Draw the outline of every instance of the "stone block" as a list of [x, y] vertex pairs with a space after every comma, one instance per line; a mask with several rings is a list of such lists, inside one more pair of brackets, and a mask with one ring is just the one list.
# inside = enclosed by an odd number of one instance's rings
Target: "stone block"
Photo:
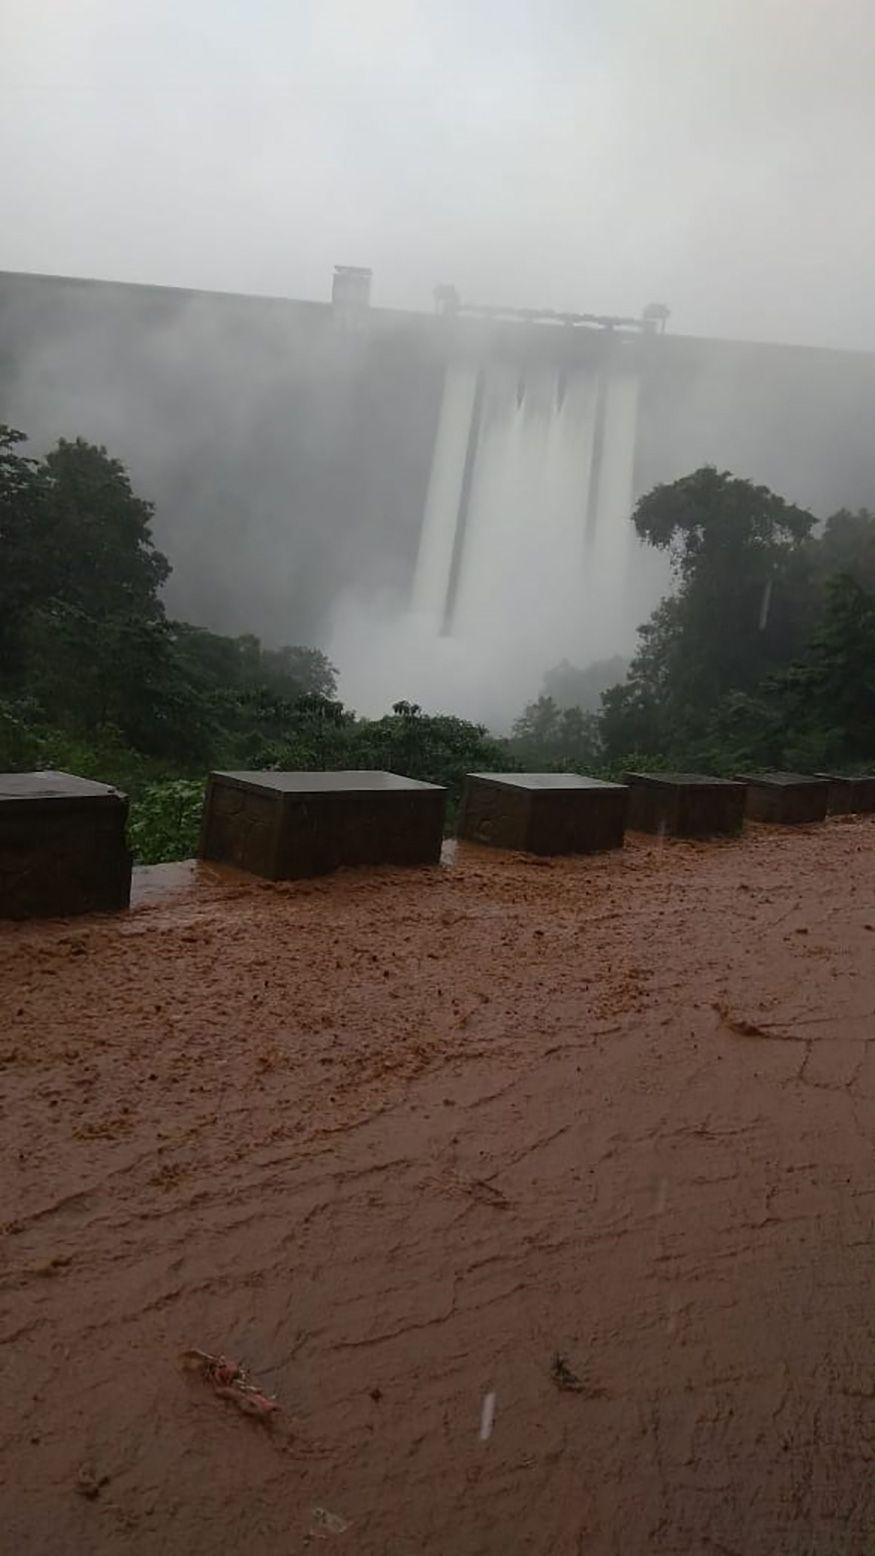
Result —
[[816, 775], [829, 783], [828, 811], [833, 814], [871, 813], [875, 811], [875, 774], [850, 776], [828, 773], [821, 773]]
[[127, 908], [130, 899], [131, 855], [125, 839], [128, 799], [114, 788], [62, 772], [48, 771], [0, 775], [0, 917], [16, 919], [74, 915]]
[[623, 846], [628, 792], [624, 786], [574, 774], [560, 773], [477, 773], [467, 775], [458, 820], [457, 835], [465, 840], [544, 855], [595, 852]]
[[822, 821], [826, 817], [830, 786], [826, 779], [792, 773], [766, 772], [739, 775], [739, 781], [747, 785], [746, 816], [753, 820], [781, 824], [800, 824]]
[[273, 881], [322, 875], [342, 866], [434, 864], [438, 861], [442, 845], [445, 789], [381, 771], [297, 772], [212, 772], [208, 781], [199, 852], [203, 859], [230, 864]]
[[680, 837], [691, 837], [737, 834], [742, 827], [745, 802], [745, 788], [742, 782], [689, 773], [630, 773], [623, 774], [630, 791], [627, 824], [631, 829]]

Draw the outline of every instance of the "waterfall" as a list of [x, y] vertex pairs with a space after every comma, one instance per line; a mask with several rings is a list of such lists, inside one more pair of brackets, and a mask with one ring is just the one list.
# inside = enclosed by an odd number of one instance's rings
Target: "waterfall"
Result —
[[617, 341], [607, 352], [573, 366], [554, 361], [454, 360], [446, 370], [409, 609], [400, 615], [388, 606], [347, 599], [339, 610], [333, 649], [344, 668], [344, 693], [360, 711], [379, 712], [400, 697], [506, 728], [527, 701], [539, 695], [544, 671], [564, 658], [580, 665], [632, 648], [641, 610], [629, 597], [636, 543], [631, 524], [639, 374], [635, 358]]
[[609, 643], [608, 653], [621, 652], [630, 647], [629, 634], [638, 623], [637, 605], [632, 609], [629, 594], [638, 543], [630, 519], [635, 500], [634, 479], [639, 383], [638, 369], [621, 357], [613, 366], [607, 385], [604, 437], [600, 467], [596, 511], [590, 536], [586, 599], [587, 637], [592, 643]]
[[411, 600], [413, 613], [431, 622], [436, 630], [441, 630], [444, 621], [462, 486], [478, 374], [476, 366], [450, 363], [446, 371]]
[[540, 674], [553, 660], [590, 658], [629, 647], [630, 632], [623, 605], [635, 537], [628, 522], [632, 507], [638, 390], [638, 368], [618, 350], [601, 366], [566, 369], [546, 362], [524, 367], [505, 360], [477, 370], [468, 364], [447, 369], [413, 595], [413, 608], [476, 653], [496, 653], [503, 643], [510, 657], [534, 660]]
[[584, 505], [591, 453], [595, 383], [592, 375], [577, 373], [563, 377], [555, 367], [539, 365], [522, 374], [514, 364], [501, 364], [486, 371], [482, 415], [455, 598], [447, 615], [447, 629], [464, 641], [483, 644], [505, 642], [537, 658], [540, 672], [544, 653], [570, 654], [580, 639], [584, 574]]

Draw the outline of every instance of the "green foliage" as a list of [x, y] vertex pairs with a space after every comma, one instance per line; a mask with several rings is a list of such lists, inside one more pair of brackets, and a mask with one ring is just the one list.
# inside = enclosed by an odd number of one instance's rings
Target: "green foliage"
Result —
[[648, 688], [644, 701], [653, 704], [660, 738], [676, 733], [683, 740], [700, 728], [717, 700], [729, 691], [752, 688], [764, 675], [801, 652], [815, 617], [815, 597], [803, 549], [814, 523], [814, 517], [761, 486], [706, 467], [669, 485], [659, 486], [639, 501], [632, 518], [640, 538], [670, 553], [679, 588], [670, 607], [664, 603], [653, 619], [653, 632], [643, 635], [630, 672], [630, 685]]
[[854, 513], [841, 509], [827, 520], [823, 534], [814, 553], [814, 561], [819, 578], [825, 580], [843, 574], [850, 578], [870, 593], [875, 593], [875, 515], [864, 508]]
[[713, 769], [726, 741], [727, 756], [755, 744], [763, 754], [778, 747], [771, 696], [759, 688], [804, 654], [822, 608], [825, 571], [837, 554], [851, 554], [865, 568], [874, 526], [868, 515], [836, 515], [819, 541], [812, 536], [814, 517], [761, 486], [706, 467], [670, 485], [658, 486], [638, 503], [633, 518], [639, 537], [671, 554], [677, 589], [639, 630], [639, 642], [625, 685], [610, 689], [603, 697], [602, 737], [609, 759], [635, 747], [686, 762], [703, 752]]
[[546, 672], [543, 679], [543, 693], [561, 709], [574, 709], [595, 713], [599, 712], [601, 695], [608, 689], [625, 679], [629, 667], [628, 661], [618, 654], [608, 659], [595, 661], [583, 668], [578, 667], [564, 660]]
[[598, 720], [577, 732], [562, 728], [558, 691], [574, 685], [572, 667], [562, 665], [544, 678], [547, 695], [528, 707], [516, 724], [511, 747], [527, 766], [571, 766], [609, 777], [631, 768], [682, 767], [724, 774], [755, 766], [811, 770], [831, 765], [848, 768], [872, 763], [875, 753], [872, 612], [875, 607], [875, 515], [866, 510], [833, 514], [817, 537], [812, 516], [764, 488], [707, 467], [646, 495], [632, 517], [641, 539], [671, 554], [676, 587], [639, 629], [638, 647], [624, 678], [603, 690]]
[[202, 779], [172, 779], [148, 785], [132, 803], [129, 822], [129, 840], [137, 864], [154, 864], [192, 857], [196, 852], [203, 807], [205, 785]]
[[18, 448], [25, 439], [22, 433], [0, 423], [0, 580], [0, 683], [21, 670], [21, 634], [29, 606], [39, 597], [46, 537], [45, 506], [37, 462], [19, 453]]
[[763, 488], [708, 468], [655, 490], [639, 502], [633, 518], [640, 537], [672, 555], [677, 588], [640, 628], [638, 649], [629, 667], [619, 658], [578, 669], [564, 662], [546, 673], [544, 694], [522, 711], [510, 740], [497, 740], [482, 726], [400, 701], [381, 719], [358, 719], [336, 699], [337, 671], [319, 650], [300, 646], [264, 647], [253, 634], [230, 638], [166, 618], [160, 592], [171, 568], [151, 539], [152, 506], [135, 495], [122, 464], [84, 441], [62, 442], [40, 462], [21, 453], [22, 434], [0, 427], [0, 769], [60, 768], [116, 784], [131, 795], [131, 840], [138, 860], [158, 863], [194, 851], [208, 767], [327, 769], [383, 768], [447, 787], [451, 817], [469, 770], [571, 769], [617, 778], [626, 769], [693, 766], [724, 773], [751, 766], [859, 766], [875, 759], [875, 516], [864, 510], [834, 514], [817, 538], [811, 516]]
[[465, 774], [470, 771], [513, 770], [516, 765], [505, 743], [489, 735], [484, 727], [453, 716], [424, 714], [418, 705], [402, 701], [394, 704], [392, 713], [379, 720], [357, 722], [351, 749], [356, 759], [349, 765], [362, 768], [383, 768], [422, 781], [439, 784], [447, 788], [451, 813], [459, 799]]
[[801, 659], [773, 678], [764, 689], [764, 696], [779, 710], [785, 732], [784, 750], [798, 752], [798, 763], [853, 764], [869, 762], [875, 754], [875, 593], [863, 589], [854, 579], [842, 573], [827, 580], [824, 612]]
[[[114, 730], [119, 743], [145, 759], [155, 758], [178, 770], [258, 755], [287, 734], [297, 700], [308, 695], [332, 697], [337, 672], [320, 651], [304, 647], [263, 648], [256, 637], [227, 638], [166, 618], [159, 592], [171, 569], [167, 559], [155, 548], [151, 535], [152, 506], [135, 495], [124, 467], [101, 447], [63, 441], [39, 463], [18, 453], [22, 434], [0, 427], [0, 691], [18, 714], [7, 712], [1, 737], [14, 764], [33, 760], [40, 749], [81, 740], [92, 751], [106, 744], [101, 731]], [[24, 739], [21, 709], [27, 706], [26, 728], [53, 732]]]
[[580, 769], [591, 771], [602, 760], [602, 744], [598, 716], [579, 707], [559, 707], [551, 696], [543, 695], [528, 705], [513, 726], [510, 750], [523, 769], [564, 771]]
[[154, 506], [134, 495], [125, 468], [103, 448], [90, 445], [80, 438], [71, 443], [62, 439], [39, 467], [50, 550], [42, 559], [41, 577], [44, 601], [58, 601], [94, 616], [117, 615], [127, 619], [160, 620], [164, 615], [158, 592], [171, 572], [169, 561], [154, 547], [150, 526]]

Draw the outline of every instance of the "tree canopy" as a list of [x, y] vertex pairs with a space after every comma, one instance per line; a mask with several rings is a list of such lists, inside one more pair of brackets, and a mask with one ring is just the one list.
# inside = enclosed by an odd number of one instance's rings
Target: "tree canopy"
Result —
[[868, 612], [875, 586], [875, 518], [868, 511], [835, 513], [816, 536], [814, 516], [756, 484], [707, 467], [649, 493], [638, 504], [632, 518], [641, 539], [671, 554], [676, 587], [642, 627], [626, 681], [605, 692], [600, 730], [608, 759], [633, 750], [670, 755], [680, 760], [727, 767], [748, 757], [774, 762], [809, 751], [831, 752], [833, 761], [858, 761], [875, 756], [865, 719], [871, 681], [866, 656]]
[[358, 718], [337, 699], [337, 671], [318, 647], [266, 644], [252, 633], [231, 638], [167, 616], [161, 595], [171, 567], [152, 537], [153, 507], [135, 493], [125, 468], [101, 447], [63, 440], [41, 460], [26, 456], [21, 433], [0, 429], [0, 768], [61, 767], [123, 785], [133, 797], [131, 836], [141, 860], [181, 857], [194, 847], [205, 772], [211, 766], [295, 768], [384, 768], [448, 787], [451, 815], [468, 770], [570, 769], [613, 777], [626, 766], [683, 765], [721, 773], [749, 765], [858, 767], [875, 761], [875, 514], [840, 510], [818, 528], [811, 514], [750, 481], [705, 467], [641, 498], [631, 519], [641, 540], [671, 555], [674, 587], [639, 629], [637, 650], [629, 663], [616, 659], [579, 667], [564, 662], [545, 672], [543, 694], [523, 709], [508, 740], [494, 738], [483, 726], [399, 700], [382, 719]]
[[40, 461], [21, 454], [22, 434], [4, 426], [0, 433], [0, 688], [8, 704], [27, 699], [29, 719], [86, 738], [113, 730], [132, 749], [148, 756], [183, 760], [208, 759], [228, 734], [272, 734], [281, 726], [288, 706], [308, 692], [330, 697], [336, 686], [336, 672], [319, 649], [303, 647], [264, 648], [256, 636], [228, 638], [167, 618], [160, 593], [172, 568], [151, 537], [152, 505], [135, 494], [124, 466], [99, 446], [63, 440]]

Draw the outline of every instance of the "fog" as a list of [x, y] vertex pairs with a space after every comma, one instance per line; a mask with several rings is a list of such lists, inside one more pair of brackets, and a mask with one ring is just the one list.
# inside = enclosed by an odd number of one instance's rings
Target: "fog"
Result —
[[695, 333], [840, 345], [875, 345], [875, 299], [870, 282], [875, 217], [866, 194], [872, 133], [875, 14], [868, 0], [414, 0], [183, 0], [3, 0], [0, 60], [0, 125], [5, 167], [3, 266], [11, 268], [308, 297], [324, 296], [325, 277], [336, 261], [372, 265], [378, 278], [377, 303], [428, 307], [433, 283], [453, 280], [467, 297], [510, 304], [627, 312], [656, 297], [671, 303], [675, 328]]
[[[71, 288], [35, 293], [0, 277], [0, 414], [46, 446], [61, 434], [106, 442], [157, 506], [155, 535], [175, 566], [167, 607], [213, 629], [318, 644], [337, 657], [347, 700], [371, 713], [401, 696], [505, 726], [559, 658], [581, 663], [631, 649], [636, 627], [667, 582], [661, 565], [636, 549], [627, 518], [636, 493], [708, 459], [765, 482], [818, 512], [875, 500], [871, 436], [875, 389], [870, 358], [683, 349], [678, 336], [875, 350], [875, 213], [868, 195], [875, 15], [868, 0], [483, 0], [272, 3], [4, 0], [0, 57], [0, 123], [7, 171], [0, 269], [326, 302], [336, 262], [373, 267], [372, 312], [357, 328], [341, 327], [327, 310]], [[583, 351], [566, 364], [548, 347], [533, 366], [523, 324], [519, 343], [482, 352], [484, 410], [459, 562], [451, 562], [466, 447], [438, 456], [438, 434], [453, 367], [471, 348], [447, 344], [447, 321], [428, 319], [437, 283], [454, 282], [464, 302], [629, 315], [656, 299], [672, 308], [664, 349], [636, 378], [634, 402], [607, 418], [608, 461], [595, 540], [584, 546], [597, 374]]]

